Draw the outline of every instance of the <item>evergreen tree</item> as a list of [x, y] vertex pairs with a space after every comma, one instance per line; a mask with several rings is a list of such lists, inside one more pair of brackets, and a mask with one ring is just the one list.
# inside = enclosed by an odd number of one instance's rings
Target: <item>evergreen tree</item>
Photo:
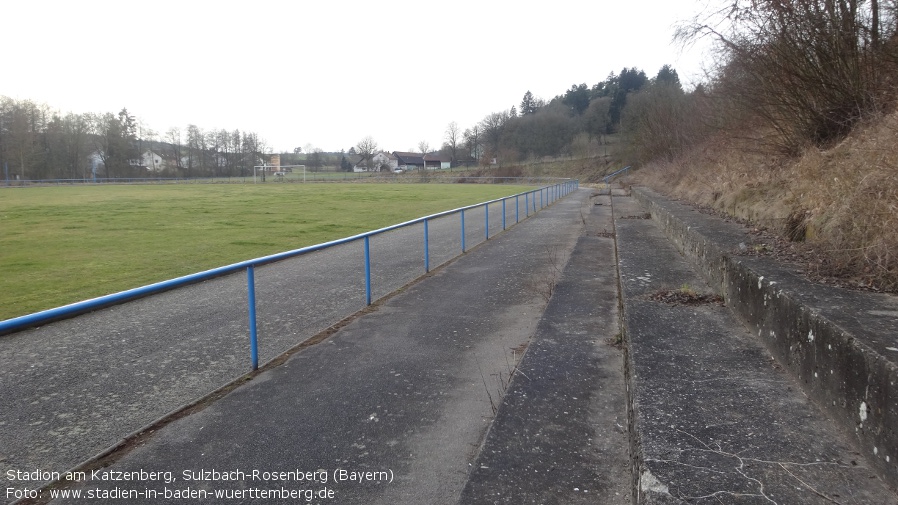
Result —
[[536, 101], [533, 96], [529, 89], [525, 94], [520, 105], [520, 112], [522, 116], [524, 116], [535, 113], [537, 109]]
[[654, 83], [661, 84], [667, 84], [672, 86], [675, 88], [682, 90], [682, 87], [677, 72], [669, 65], [664, 65], [659, 71], [654, 80]]
[[609, 109], [610, 123], [609, 129], [618, 127], [620, 123], [621, 114], [626, 104], [628, 94], [634, 92], [638, 91], [648, 83], [648, 78], [644, 72], [635, 68], [629, 69], [625, 67], [617, 78], [617, 84], [612, 95], [612, 101]]
[[563, 99], [563, 103], [568, 106], [574, 115], [580, 115], [589, 107], [590, 95], [589, 89], [585, 83], [578, 85], [572, 85], [571, 89], [566, 92]]

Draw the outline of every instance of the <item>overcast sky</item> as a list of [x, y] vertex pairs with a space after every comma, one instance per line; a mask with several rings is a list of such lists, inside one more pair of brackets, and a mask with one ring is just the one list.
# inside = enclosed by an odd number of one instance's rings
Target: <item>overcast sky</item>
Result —
[[124, 106], [148, 128], [160, 133], [192, 123], [203, 129], [254, 130], [277, 152], [310, 145], [328, 151], [347, 150], [368, 134], [386, 151], [416, 149], [421, 140], [438, 149], [450, 121], [466, 129], [490, 113], [518, 106], [526, 90], [547, 100], [582, 82], [591, 86], [625, 67], [638, 67], [652, 77], [664, 63], [674, 65], [686, 85], [700, 81], [706, 49], [682, 50], [671, 42], [674, 24], [705, 9], [703, 0], [659, 0], [640, 2], [613, 0], [555, 0], [540, 2], [494, 0], [455, 0], [449, 3], [396, 0], [256, 0], [240, 3], [215, 0], [102, 1], [98, 0], [30, 1], [3, 2], [3, 56], [0, 95], [44, 103], [62, 112], [118, 112]]

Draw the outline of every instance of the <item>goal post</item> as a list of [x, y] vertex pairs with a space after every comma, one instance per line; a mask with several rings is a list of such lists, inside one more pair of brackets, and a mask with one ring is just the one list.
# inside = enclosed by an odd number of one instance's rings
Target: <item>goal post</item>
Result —
[[274, 170], [273, 174], [282, 176], [286, 173], [285, 169], [290, 169], [290, 173], [301, 167], [303, 172], [303, 182], [306, 182], [306, 165], [264, 165], [258, 165], [253, 167], [253, 182], [256, 183], [257, 172], [258, 173], [260, 169], [263, 173], [263, 182], [264, 180], [264, 172], [271, 170]]

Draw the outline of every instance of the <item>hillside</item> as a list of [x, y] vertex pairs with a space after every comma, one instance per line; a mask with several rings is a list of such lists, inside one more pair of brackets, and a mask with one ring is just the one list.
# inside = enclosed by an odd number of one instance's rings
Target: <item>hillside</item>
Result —
[[623, 180], [629, 184], [645, 185], [667, 195], [719, 211], [774, 233], [783, 240], [792, 257], [798, 258], [809, 273], [829, 281], [869, 289], [898, 292], [898, 154], [894, 147], [898, 142], [898, 113], [893, 112], [860, 122], [842, 141], [827, 149], [808, 147], [799, 156], [788, 157], [752, 148], [751, 141], [721, 135], [699, 144], [672, 160], [650, 162]]

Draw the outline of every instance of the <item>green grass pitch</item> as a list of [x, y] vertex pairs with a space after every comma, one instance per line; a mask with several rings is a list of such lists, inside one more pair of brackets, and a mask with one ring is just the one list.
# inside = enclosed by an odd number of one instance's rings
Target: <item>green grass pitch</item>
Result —
[[232, 185], [186, 184], [160, 185], [0, 188], [0, 320], [11, 318], [232, 263], [354, 235], [434, 213], [517, 193], [533, 188], [480, 184], [287, 184]]

